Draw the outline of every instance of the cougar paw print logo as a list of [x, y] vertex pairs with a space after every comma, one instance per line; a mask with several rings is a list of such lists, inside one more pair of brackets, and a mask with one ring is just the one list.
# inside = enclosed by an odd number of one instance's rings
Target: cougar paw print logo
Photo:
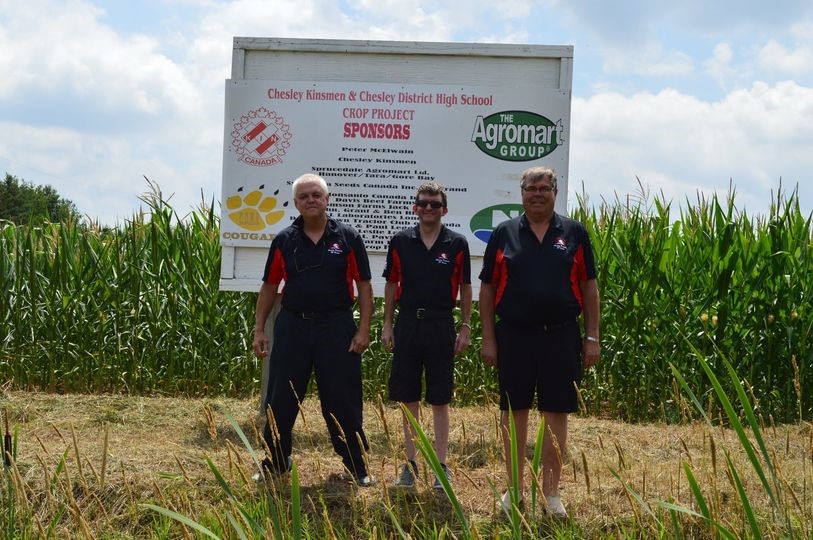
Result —
[[[226, 203], [227, 210], [233, 210], [227, 214], [230, 220], [240, 228], [251, 231], [260, 231], [280, 221], [285, 214], [284, 210], [276, 210], [278, 190], [274, 192], [273, 196], [264, 196], [262, 191], [265, 186], [260, 184], [259, 189], [243, 195], [243, 187], [238, 188], [237, 193], [227, 198]], [[285, 201], [282, 206], [287, 207], [289, 201]]]
[[282, 162], [282, 158], [290, 146], [291, 134], [289, 125], [285, 123], [284, 118], [280, 116], [274, 111], [262, 107], [246, 114], [234, 120], [231, 145], [239, 160], [245, 163], [256, 166], [270, 166]]

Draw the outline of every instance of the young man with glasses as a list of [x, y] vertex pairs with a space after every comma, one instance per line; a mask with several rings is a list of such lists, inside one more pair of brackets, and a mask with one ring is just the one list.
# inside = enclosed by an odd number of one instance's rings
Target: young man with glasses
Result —
[[[371, 278], [368, 257], [360, 235], [352, 228], [328, 216], [326, 212], [329, 196], [327, 183], [317, 175], [305, 174], [295, 180], [292, 187], [294, 204], [300, 215], [291, 225], [278, 233], [271, 244], [256, 307], [253, 347], [255, 354], [262, 357], [268, 354], [269, 343], [264, 327], [278, 293], [279, 284], [284, 281], [281, 310], [275, 321], [266, 406], [270, 413], [263, 435], [270, 453], [263, 461], [263, 476], [283, 474], [291, 468], [292, 430], [313, 370], [315, 374], [323, 414], [334, 449], [359, 486], [368, 487], [373, 481], [366, 466], [365, 454], [369, 447], [362, 426], [362, 398], [361, 353], [368, 347], [371, 315], [373, 308]], [[358, 292], [360, 320], [356, 328], [352, 310], [354, 281]]]
[[[542, 490], [547, 502], [547, 513], [555, 517], [566, 518], [567, 514], [559, 494], [559, 483], [566, 446], [568, 413], [577, 411], [577, 389], [583, 368], [591, 368], [599, 360], [599, 298], [593, 254], [586, 230], [582, 224], [554, 213], [554, 204], [557, 193], [557, 178], [552, 168], [534, 167], [522, 173], [521, 187], [524, 215], [499, 224], [491, 235], [484, 255], [479, 302], [482, 331], [482, 357], [487, 364], [497, 367], [499, 376], [501, 421], [509, 487], [513, 485], [509, 430], [509, 407], [516, 426], [516, 447], [520, 449], [516, 486], [521, 502], [524, 483], [525, 451], [529, 413], [535, 394], [546, 425], [542, 454]], [[513, 501], [507, 491], [500, 502], [509, 512]], [[581, 313], [586, 336], [582, 339], [578, 319]]]
[[[442, 187], [434, 182], [426, 182], [418, 188], [412, 212], [419, 218], [417, 224], [396, 234], [389, 243], [386, 265], [383, 275], [386, 279], [384, 318], [381, 340], [386, 347], [394, 350], [389, 385], [389, 399], [403, 403], [415, 418], [419, 416], [422, 382], [424, 371], [426, 379], [426, 400], [432, 407], [436, 453], [446, 475], [450, 479], [446, 458], [449, 432], [449, 405], [452, 397], [454, 373], [454, 356], [467, 348], [470, 342], [471, 289], [469, 248], [465, 237], [447, 228], [441, 221], [447, 210], [447, 196]], [[402, 466], [395, 486], [412, 488], [418, 476], [414, 439], [415, 434], [405, 416], [403, 422], [407, 463]], [[459, 295], [460, 301], [461, 325], [457, 331], [452, 313]], [[441, 479], [435, 478], [433, 488], [442, 489]], [[398, 308], [398, 317], [393, 326], [396, 304]]]

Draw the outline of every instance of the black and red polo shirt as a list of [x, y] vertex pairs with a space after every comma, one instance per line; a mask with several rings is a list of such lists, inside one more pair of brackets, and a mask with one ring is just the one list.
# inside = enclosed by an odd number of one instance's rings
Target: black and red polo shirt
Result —
[[496, 287], [495, 311], [501, 320], [523, 324], [554, 324], [575, 320], [580, 314], [582, 307], [580, 283], [597, 277], [593, 254], [587, 231], [581, 223], [554, 213], [541, 244], [532, 230], [525, 214], [499, 224], [492, 233], [485, 252], [480, 280]]
[[303, 219], [300, 215], [292, 224], [281, 231], [272, 241], [263, 277], [264, 282], [275, 284], [285, 281], [282, 297], [282, 306], [290, 310], [308, 312], [321, 312], [349, 308], [354, 300], [353, 282], [371, 280], [369, 261], [361, 236], [353, 228], [329, 217], [323, 237], [315, 245], [303, 231]]
[[451, 230], [443, 224], [437, 239], [431, 249], [427, 249], [420, 236], [419, 224], [395, 234], [389, 243], [386, 264], [383, 275], [388, 282], [397, 283], [396, 300], [402, 308], [414, 309], [423, 308], [452, 310], [456, 303], [461, 283], [471, 284], [470, 258], [468, 244], [464, 236]]

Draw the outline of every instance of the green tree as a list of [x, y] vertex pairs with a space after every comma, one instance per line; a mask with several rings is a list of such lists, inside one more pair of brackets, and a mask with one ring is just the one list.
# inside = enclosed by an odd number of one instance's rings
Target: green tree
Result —
[[31, 223], [54, 222], [62, 222], [70, 220], [78, 220], [80, 216], [75, 204], [71, 201], [60, 196], [58, 192], [51, 186], [37, 186], [6, 173], [5, 178], [0, 184], [0, 220], [7, 220], [19, 225]]

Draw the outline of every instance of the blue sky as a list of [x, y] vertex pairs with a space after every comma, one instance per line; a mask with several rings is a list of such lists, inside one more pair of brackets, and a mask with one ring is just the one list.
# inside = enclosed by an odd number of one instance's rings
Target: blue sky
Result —
[[571, 190], [584, 188], [591, 202], [637, 197], [643, 188], [680, 204], [696, 200], [697, 192], [726, 194], [732, 181], [737, 190], [737, 207], [751, 214], [765, 213], [781, 179], [785, 190], [798, 186], [804, 213], [813, 212], [813, 4], [808, 1], [740, 2], [721, 0], [715, 2], [510, 0], [506, 1], [326, 0], [273, 1], [161, 0], [122, 1], [78, 0], [0, 0], [0, 170], [36, 183], [50, 184], [76, 203], [83, 213], [111, 224], [131, 216], [147, 186], [142, 174], [159, 184], [181, 214], [204, 198], [220, 197], [224, 81], [230, 73], [232, 36], [487, 42], [575, 46], [570, 168]]

